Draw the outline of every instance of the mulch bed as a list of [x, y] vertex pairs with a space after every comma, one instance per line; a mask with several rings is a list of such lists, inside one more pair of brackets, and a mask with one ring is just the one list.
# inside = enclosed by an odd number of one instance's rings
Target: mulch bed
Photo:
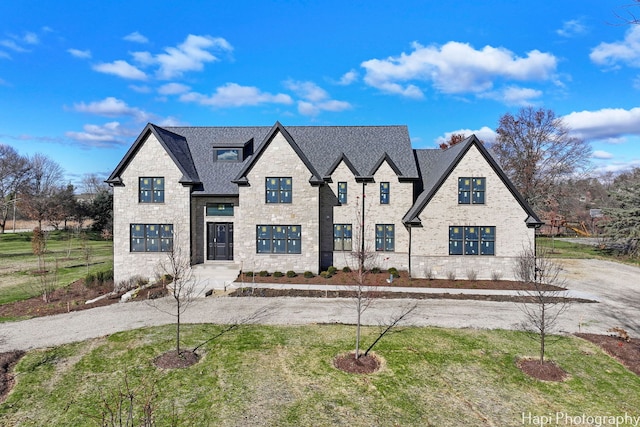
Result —
[[356, 360], [354, 352], [337, 356], [334, 360], [334, 365], [336, 368], [348, 373], [367, 374], [378, 371], [381, 365], [380, 360], [373, 354], [361, 355]]
[[631, 338], [627, 341], [615, 335], [604, 335], [581, 333], [574, 334], [597, 345], [605, 351], [609, 355], [616, 359], [631, 371], [640, 376], [640, 339], [636, 338]]
[[193, 365], [198, 362], [199, 356], [195, 352], [188, 350], [181, 350], [179, 354], [175, 349], [162, 354], [155, 359], [154, 363], [157, 367], [165, 369], [170, 369], [185, 368]]
[[[366, 274], [365, 280], [367, 286], [415, 287], [424, 288], [470, 289], [509, 290], [532, 290], [532, 286], [522, 282], [507, 280], [473, 280], [459, 279], [455, 280], [414, 278], [409, 277], [407, 271], [399, 271], [399, 277], [393, 279], [392, 283], [388, 283], [389, 274], [385, 272]], [[252, 283], [302, 284], [349, 286], [356, 284], [354, 273], [348, 273], [338, 270], [333, 276], [326, 278], [319, 275], [306, 279], [301, 273], [294, 277], [277, 277], [272, 274], [264, 277], [257, 275], [250, 277], [243, 273], [236, 279], [235, 283], [245, 285], [250, 287]], [[545, 285], [542, 290], [565, 290], [565, 288]]]
[[545, 361], [542, 363], [537, 359], [519, 359], [516, 365], [526, 374], [534, 378], [545, 381], [558, 382], [563, 381], [568, 377], [567, 373], [551, 361]]
[[11, 351], [13, 352], [0, 353], [0, 403], [4, 402], [9, 392], [12, 388], [14, 384], [14, 377], [11, 373], [13, 367], [25, 353], [21, 351]]

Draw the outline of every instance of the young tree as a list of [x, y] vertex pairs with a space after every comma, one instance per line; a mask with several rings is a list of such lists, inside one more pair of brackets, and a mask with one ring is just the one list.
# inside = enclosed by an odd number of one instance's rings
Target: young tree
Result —
[[14, 209], [17, 198], [17, 194], [22, 190], [24, 185], [28, 178], [31, 167], [27, 157], [19, 155], [17, 151], [12, 147], [8, 145], [0, 144], [0, 233], [4, 233], [7, 219], [10, 211]]
[[[158, 264], [158, 276], [162, 279], [168, 279], [169, 283], [166, 286], [169, 296], [165, 301], [152, 300], [153, 306], [162, 311], [175, 317], [176, 321], [176, 355], [181, 357], [183, 352], [180, 346], [180, 337], [181, 317], [198, 296], [198, 284], [191, 267], [188, 244], [189, 246], [188, 234], [185, 234], [176, 220], [173, 231], [173, 241], [170, 249], [166, 254], [166, 259]], [[164, 303], [168, 304], [168, 307], [162, 304]]]
[[517, 280], [521, 281], [531, 286], [530, 290], [518, 292], [525, 299], [524, 303], [518, 304], [525, 317], [521, 325], [523, 329], [537, 334], [539, 344], [539, 363], [544, 364], [545, 348], [547, 338], [556, 328], [559, 318], [569, 307], [569, 301], [561, 296], [561, 291], [557, 288], [563, 288], [566, 282], [560, 275], [562, 269], [560, 265], [552, 261], [544, 251], [536, 255], [533, 249], [526, 248], [517, 258], [514, 272]]
[[103, 189], [97, 193], [95, 197], [90, 203], [89, 208], [90, 216], [93, 221], [92, 228], [94, 230], [108, 234], [112, 234], [113, 226], [112, 213], [113, 215], [113, 192]]
[[537, 109], [530, 106], [520, 109], [516, 116], [508, 113], [500, 118], [496, 141], [491, 147], [497, 160], [501, 165], [505, 172], [528, 203], [539, 212], [543, 209], [547, 200], [553, 196], [562, 180], [586, 169], [591, 153], [591, 148], [587, 142], [570, 134], [570, 130], [565, 124], [552, 110]]

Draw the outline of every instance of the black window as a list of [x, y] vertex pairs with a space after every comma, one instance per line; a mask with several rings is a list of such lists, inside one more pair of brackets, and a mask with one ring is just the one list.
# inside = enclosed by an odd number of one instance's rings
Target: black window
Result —
[[266, 180], [266, 203], [292, 203], [292, 177], [268, 177]]
[[334, 250], [337, 251], [352, 251], [352, 224], [334, 224], [333, 228]]
[[338, 202], [342, 204], [346, 204], [347, 202], [347, 182], [338, 182]]
[[375, 239], [375, 243], [376, 251], [394, 251], [395, 243], [395, 226], [392, 224], [376, 224]]
[[173, 243], [173, 224], [131, 224], [130, 229], [130, 248], [131, 252], [167, 252], [171, 251]]
[[495, 226], [451, 226], [449, 229], [449, 255], [495, 255]]
[[140, 177], [139, 180], [139, 203], [164, 203], [164, 178], [160, 177]]
[[301, 226], [297, 225], [257, 225], [256, 230], [256, 247], [257, 253], [295, 254], [301, 254]]
[[383, 204], [389, 204], [390, 194], [390, 183], [388, 182], [381, 182], [380, 185], [380, 203]]
[[237, 162], [241, 161], [241, 150], [237, 149], [214, 149], [214, 161], [223, 162]]
[[458, 204], [485, 204], [486, 178], [482, 177], [460, 177], [458, 183]]

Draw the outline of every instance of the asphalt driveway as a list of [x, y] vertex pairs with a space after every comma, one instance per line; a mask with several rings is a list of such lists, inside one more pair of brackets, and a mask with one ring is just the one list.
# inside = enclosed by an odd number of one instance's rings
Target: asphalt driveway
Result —
[[[600, 302], [587, 304], [573, 304], [560, 320], [559, 330], [566, 333], [587, 332], [606, 334], [608, 329], [615, 326], [624, 328], [634, 337], [640, 337], [640, 268], [611, 262], [594, 260], [562, 260], [569, 287], [572, 291], [595, 297]], [[176, 319], [141, 301], [114, 305], [65, 314], [0, 324], [0, 351], [18, 349], [25, 350], [79, 341], [137, 328], [173, 323]], [[355, 323], [354, 301], [346, 299], [286, 298], [244, 298], [205, 298], [197, 300], [182, 317], [184, 323], [213, 323], [250, 322], [265, 324], [294, 325], [317, 323]], [[418, 307], [410, 321], [415, 326], [437, 326], [459, 328], [516, 329], [524, 318], [516, 303], [465, 300], [428, 299], [417, 301]], [[376, 325], [407, 304], [407, 299], [377, 300], [363, 315], [363, 324]]]

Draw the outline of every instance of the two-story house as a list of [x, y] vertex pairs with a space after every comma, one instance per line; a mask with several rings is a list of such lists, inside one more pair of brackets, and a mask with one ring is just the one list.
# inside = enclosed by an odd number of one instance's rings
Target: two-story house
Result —
[[149, 123], [107, 180], [114, 188], [114, 273], [116, 282], [137, 275], [153, 277], [172, 245], [181, 244], [184, 253], [190, 254], [192, 264], [232, 263], [245, 270], [319, 272], [329, 267], [356, 266], [354, 252], [369, 252], [371, 266], [409, 270], [413, 277], [444, 276], [451, 272], [462, 278], [471, 269], [481, 277], [490, 277], [493, 271], [511, 277], [514, 257], [534, 244], [534, 229], [540, 222], [475, 135], [448, 149], [413, 149], [406, 126], [284, 126], [278, 123], [271, 127], [160, 127]]

